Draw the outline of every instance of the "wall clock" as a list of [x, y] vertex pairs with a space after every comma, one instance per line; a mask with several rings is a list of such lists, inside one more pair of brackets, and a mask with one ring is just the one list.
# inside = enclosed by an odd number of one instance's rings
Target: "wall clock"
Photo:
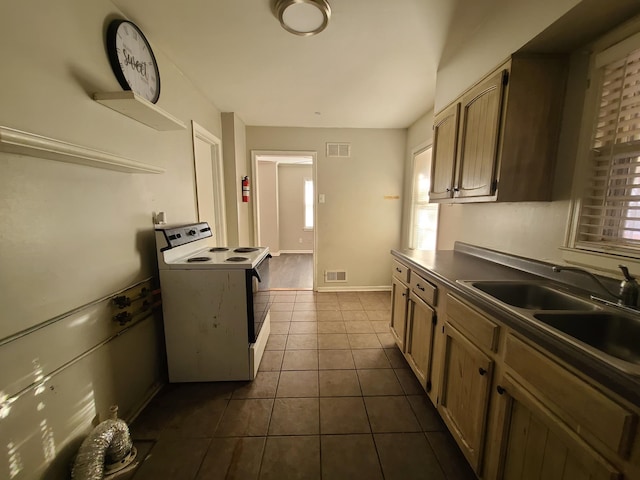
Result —
[[110, 63], [113, 71], [119, 83], [124, 90], [130, 90], [153, 103], [157, 103], [160, 93], [160, 78], [156, 59], [148, 42], [141, 30], [131, 22], [119, 19], [110, 22], [107, 32], [107, 49]]

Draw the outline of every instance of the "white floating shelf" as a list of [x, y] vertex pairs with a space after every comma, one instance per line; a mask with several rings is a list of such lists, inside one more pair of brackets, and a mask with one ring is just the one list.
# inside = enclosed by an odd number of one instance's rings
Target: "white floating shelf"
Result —
[[119, 91], [117, 92], [95, 93], [93, 97], [95, 101], [137, 121], [160, 131], [164, 131], [186, 129], [186, 125], [179, 119], [169, 114], [155, 105], [131, 91]]
[[164, 169], [125, 158], [90, 148], [69, 143], [35, 134], [6, 127], [0, 125], [0, 151], [77, 164], [129, 173], [150, 173], [157, 174], [164, 173]]

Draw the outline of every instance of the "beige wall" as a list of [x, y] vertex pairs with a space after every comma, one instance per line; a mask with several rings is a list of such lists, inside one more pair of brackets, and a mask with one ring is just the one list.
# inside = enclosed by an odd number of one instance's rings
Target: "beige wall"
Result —
[[244, 176], [250, 176], [249, 162], [246, 151], [246, 128], [244, 122], [233, 112], [222, 112], [223, 151], [225, 183], [227, 234], [228, 246], [244, 246], [253, 245], [255, 240], [253, 235], [251, 201], [242, 203], [242, 196], [241, 181]]
[[[407, 130], [286, 128], [253, 127], [247, 126], [247, 150], [314, 151], [318, 153], [316, 169], [316, 193], [325, 195], [326, 203], [317, 205], [317, 242], [316, 246], [317, 284], [319, 288], [347, 288], [389, 286], [390, 249], [400, 247], [401, 208]], [[342, 159], [325, 157], [325, 142], [346, 142], [352, 145], [352, 158]], [[326, 269], [346, 269], [348, 273], [348, 284], [325, 283], [323, 275]], [[385, 195], [400, 198], [385, 199]]]
[[[119, 290], [156, 273], [152, 212], [165, 211], [171, 223], [196, 221], [192, 142], [190, 130], [158, 132], [92, 101], [92, 93], [120, 90], [105, 53], [104, 36], [108, 20], [119, 13], [109, 1], [62, 0], [57, 2], [35, 0], [5, 4], [0, 17], [0, 52], [3, 76], [0, 91], [0, 124], [108, 152], [167, 169], [163, 175], [129, 174], [0, 152], [0, 217], [2, 221], [0, 267], [0, 340]], [[95, 416], [104, 419], [112, 402], [120, 405], [122, 417], [130, 416], [161, 379], [157, 322], [152, 321], [125, 334], [47, 381], [42, 400], [47, 410], [37, 410], [31, 394], [16, 402], [6, 418], [0, 418], [0, 445], [15, 444], [22, 469], [20, 478], [38, 478], [45, 469], [52, 478], [63, 478], [56, 469], [66, 472], [73, 445], [87, 433]], [[192, 119], [216, 135], [221, 136], [220, 112], [201, 96], [158, 48], [154, 48], [160, 70], [162, 89], [158, 106], [187, 123]], [[45, 376], [61, 364], [42, 360], [76, 347], [93, 331], [115, 331], [111, 318], [89, 314], [80, 315], [69, 329], [46, 327], [47, 343], [41, 348], [21, 348], [11, 363], [2, 366], [6, 374], [25, 368], [33, 370], [38, 360]], [[47, 438], [53, 442], [53, 449], [43, 450], [42, 420], [48, 420]], [[7, 450], [0, 458], [0, 478], [9, 478]], [[11, 385], [0, 384], [0, 399], [17, 393]], [[0, 355], [17, 343], [0, 345]], [[30, 343], [31, 334], [19, 341]]]
[[580, 0], [495, 0], [485, 3], [472, 0], [459, 0], [454, 15], [454, 23], [450, 26], [444, 51], [438, 67], [436, 85], [435, 112], [439, 112], [463, 91], [524, 45], [569, 10], [580, 2]]
[[279, 226], [280, 248], [284, 251], [309, 251], [313, 250], [314, 231], [304, 231], [304, 179], [313, 180], [311, 165], [296, 165], [278, 164], [278, 184]]

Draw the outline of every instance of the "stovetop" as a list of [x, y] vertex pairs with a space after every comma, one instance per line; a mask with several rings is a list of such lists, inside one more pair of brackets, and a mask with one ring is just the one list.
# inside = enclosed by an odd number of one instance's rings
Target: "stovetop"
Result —
[[195, 251], [190, 252], [183, 256], [175, 258], [168, 258], [165, 256], [164, 262], [167, 268], [209, 269], [214, 268], [218, 269], [253, 268], [269, 253], [267, 247], [230, 247], [226, 248], [206, 246]]
[[269, 252], [267, 247], [258, 247], [246, 246], [228, 247], [214, 246], [215, 238], [214, 233], [206, 222], [174, 226], [165, 226], [156, 228], [156, 241], [159, 269], [222, 269], [226, 268], [241, 269], [255, 268], [258, 264]]

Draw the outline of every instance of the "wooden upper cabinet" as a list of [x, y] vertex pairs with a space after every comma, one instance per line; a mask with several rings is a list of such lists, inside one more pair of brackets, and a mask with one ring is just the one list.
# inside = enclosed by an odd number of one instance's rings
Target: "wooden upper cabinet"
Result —
[[460, 145], [458, 157], [455, 191], [455, 197], [474, 197], [492, 195], [494, 191], [499, 129], [500, 125], [504, 82], [507, 77], [507, 70], [501, 70], [496, 74], [478, 85], [462, 97], [462, 116], [460, 128], [461, 136], [459, 141]]
[[453, 185], [456, 161], [459, 121], [459, 115], [460, 103], [455, 103], [444, 110], [434, 118], [434, 134], [431, 177], [430, 194], [430, 199], [448, 199], [453, 197]]
[[[536, 55], [519, 55], [513, 57], [464, 93], [449, 106], [435, 116], [434, 127], [434, 154], [432, 162], [432, 183], [430, 200], [436, 202], [541, 201], [551, 200], [557, 147], [566, 81], [566, 58], [562, 56]], [[448, 184], [451, 174], [453, 178], [452, 184]]]

